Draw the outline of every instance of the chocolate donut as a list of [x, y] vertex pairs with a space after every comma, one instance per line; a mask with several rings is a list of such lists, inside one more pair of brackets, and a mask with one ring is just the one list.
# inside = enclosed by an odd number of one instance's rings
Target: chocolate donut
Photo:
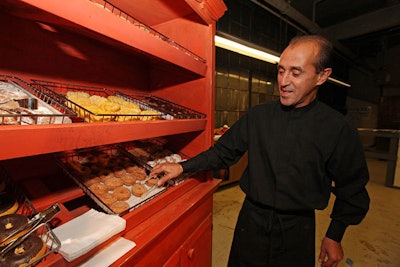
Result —
[[[26, 216], [19, 214], [9, 214], [0, 217], [0, 246], [4, 246], [6, 245], [20, 236], [27, 232], [28, 229], [24, 229], [24, 225], [25, 227], [28, 223], [28, 219]], [[23, 229], [25, 230], [21, 231], [12, 238], [7, 239], [8, 236], [18, 230], [19, 229]]]
[[43, 242], [41, 238], [35, 235], [30, 235], [19, 245], [5, 254], [3, 257], [0, 257], [0, 266], [16, 267], [25, 266], [41, 257], [46, 251], [46, 246], [44, 242]]
[[1, 195], [0, 193], [0, 216], [6, 215], [8, 214], [12, 214], [16, 212], [19, 206], [18, 202], [11, 196], [10, 195], [6, 193], [2, 193]]

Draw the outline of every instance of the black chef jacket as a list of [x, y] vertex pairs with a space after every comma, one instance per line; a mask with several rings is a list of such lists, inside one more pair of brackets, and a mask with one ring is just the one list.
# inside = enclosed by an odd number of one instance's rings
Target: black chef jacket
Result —
[[257, 203], [284, 211], [296, 211], [320, 209], [326, 208], [331, 192], [336, 196], [334, 205], [331, 215], [332, 220], [325, 236], [340, 242], [348, 225], [358, 224], [365, 216], [369, 208], [369, 197], [365, 187], [369, 177], [363, 149], [357, 130], [346, 120], [344, 116], [318, 100], [314, 101], [308, 105], [300, 108], [292, 108], [281, 105], [279, 101], [269, 102], [253, 107], [234, 124], [210, 149], [187, 161], [182, 163], [184, 172], [195, 172], [213, 169], [227, 168], [237, 162], [246, 151], [248, 151], [248, 164], [240, 180], [240, 186], [248, 198]]

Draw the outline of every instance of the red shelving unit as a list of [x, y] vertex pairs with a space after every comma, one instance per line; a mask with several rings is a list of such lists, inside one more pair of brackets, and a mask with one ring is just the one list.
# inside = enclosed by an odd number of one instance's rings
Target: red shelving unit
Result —
[[[81, 148], [111, 144], [161, 136], [168, 140], [169, 146], [190, 157], [210, 147], [213, 141], [214, 85], [214, 70], [215, 52], [214, 45], [215, 23], [227, 9], [222, 0], [146, 0], [142, 1], [114, 0], [106, 2], [99, 0], [41, 0], [5, 0], [0, 3], [0, 25], [2, 33], [0, 37], [0, 74], [15, 76], [27, 81], [41, 80], [101, 87], [126, 93], [148, 93], [205, 114], [205, 118], [191, 119], [122, 122], [78, 123], [55, 125], [0, 125], [0, 164], [5, 166], [18, 184], [27, 185], [35, 193], [31, 200], [37, 210], [44, 209], [57, 201], [62, 209], [58, 217], [62, 224], [90, 209], [84, 203], [72, 209], [66, 204], [85, 195], [78, 187], [69, 185], [56, 190], [46, 187], [45, 177], [58, 180], [61, 186], [64, 182], [52, 158], [53, 153]], [[210, 266], [211, 259], [212, 194], [219, 184], [207, 174], [198, 174], [123, 216], [127, 222], [127, 228], [120, 235], [135, 242], [138, 245], [117, 261], [112, 266]], [[116, 238], [116, 236], [73, 262], [68, 262], [57, 254], [50, 255], [38, 266], [75, 266], [84, 261]], [[38, 168], [44, 161], [47, 168]]]

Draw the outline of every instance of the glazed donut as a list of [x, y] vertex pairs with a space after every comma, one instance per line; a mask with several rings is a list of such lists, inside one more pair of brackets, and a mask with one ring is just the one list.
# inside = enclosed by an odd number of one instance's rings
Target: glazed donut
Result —
[[7, 193], [2, 193], [4, 194], [0, 194], [0, 216], [11, 214], [15, 213], [18, 209], [19, 206], [18, 201], [17, 201]]
[[44, 242], [43, 242], [41, 238], [35, 235], [30, 235], [19, 245], [8, 252], [2, 257], [0, 257], [0, 266], [16, 267], [20, 267], [25, 266], [35, 261], [45, 254], [46, 250], [46, 246]]
[[131, 197], [131, 193], [129, 189], [123, 186], [121, 186], [116, 188], [115, 188], [113, 193], [117, 200], [123, 200], [121, 201], [127, 200]]
[[105, 193], [103, 194], [98, 196], [101, 201], [108, 206], [109, 206], [116, 202], [117, 201], [117, 197], [114, 194], [110, 193]]
[[150, 178], [152, 179], [148, 179], [146, 182], [146, 185], [151, 186], [149, 187], [153, 186], [158, 183], [159, 179], [157, 178]]
[[147, 190], [145, 186], [141, 184], [134, 184], [132, 187], [132, 194], [135, 196], [139, 197], [143, 195]]
[[98, 183], [102, 182], [101, 181], [100, 177], [86, 177], [82, 180], [84, 180], [84, 184], [89, 187], [94, 184]]
[[96, 195], [101, 195], [108, 192], [108, 187], [104, 184], [100, 183], [96, 183], [94, 184], [93, 184], [89, 187], [90, 191], [91, 191]]
[[112, 178], [107, 178], [104, 182], [104, 183], [108, 189], [109, 190], [111, 191], [118, 187], [122, 186], [123, 185], [123, 181], [119, 178], [114, 177]]
[[145, 180], [147, 176], [145, 169], [143, 167], [135, 166], [134, 165], [134, 170], [130, 173], [134, 176], [139, 180]]
[[114, 171], [114, 176], [118, 178], [120, 178], [124, 175], [126, 174], [126, 170], [122, 168], [115, 168]]
[[114, 203], [109, 207], [117, 214], [119, 214], [127, 210], [128, 208], [129, 210], [129, 204], [127, 202], [123, 201], [118, 201]]
[[127, 173], [125, 175], [120, 178], [124, 184], [125, 185], [129, 186], [135, 184], [137, 179], [132, 175]]
[[19, 229], [23, 229], [28, 223], [28, 219], [26, 216], [19, 214], [9, 214], [0, 217], [0, 246], [4, 246], [6, 245], [20, 236], [26, 233], [28, 230], [27, 228], [19, 232], [11, 238], [7, 239], [8, 236], [13, 233]]

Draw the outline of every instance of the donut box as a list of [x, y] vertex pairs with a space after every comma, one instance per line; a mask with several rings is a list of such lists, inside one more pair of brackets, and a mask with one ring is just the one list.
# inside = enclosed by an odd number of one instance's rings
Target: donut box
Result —
[[131, 121], [167, 120], [180, 119], [198, 119], [205, 118], [205, 115], [201, 113], [155, 96], [142, 94], [125, 94], [121, 92], [108, 89], [90, 86], [71, 84], [65, 84], [49, 81], [33, 80], [32, 86], [39, 90], [51, 95], [60, 102], [75, 111], [79, 120], [87, 122], [103, 122], [116, 121], [118, 122]]
[[[25, 195], [13, 181], [6, 170], [0, 166], [0, 215], [0, 225], [8, 225], [5, 227], [1, 227], [0, 236], [0, 266], [13, 266], [18, 263], [24, 266], [32, 266], [42, 261], [49, 255], [58, 251], [61, 245], [61, 243], [52, 230], [47, 221], [43, 221], [40, 214]], [[14, 235], [15, 231], [14, 229], [18, 229], [17, 234]], [[50, 211], [52, 207], [48, 209]]]
[[0, 75], [0, 125], [19, 125], [42, 124], [53, 124], [70, 123], [72, 122], [71, 117], [75, 116], [74, 112], [48, 95], [36, 89], [26, 82], [19, 78], [5, 75]]
[[57, 156], [57, 161], [66, 174], [77, 183], [80, 188], [105, 212], [109, 214], [113, 214], [122, 215], [141, 205], [165, 191], [169, 185], [155, 188], [154, 183], [157, 182], [154, 178], [148, 176], [148, 167], [140, 164], [127, 156], [127, 152], [117, 145], [105, 146], [71, 151], [62, 153]]

